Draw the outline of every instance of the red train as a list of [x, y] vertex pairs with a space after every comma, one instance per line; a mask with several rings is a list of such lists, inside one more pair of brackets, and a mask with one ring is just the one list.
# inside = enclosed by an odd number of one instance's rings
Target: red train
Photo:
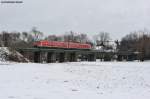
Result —
[[50, 41], [44, 40], [42, 41], [38, 41], [33, 44], [34, 46], [39, 47], [45, 47], [58, 48], [63, 48], [76, 49], [91, 49], [91, 45], [89, 44], [83, 44], [79, 43], [67, 42], [53, 41]]

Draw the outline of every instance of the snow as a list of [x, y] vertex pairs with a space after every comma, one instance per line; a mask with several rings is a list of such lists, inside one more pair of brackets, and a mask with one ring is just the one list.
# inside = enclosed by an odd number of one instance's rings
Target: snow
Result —
[[149, 99], [150, 95], [150, 76], [149, 78], [150, 72], [150, 62], [78, 62], [76, 63], [56, 63], [46, 64], [24, 63], [1, 63], [0, 68], [0, 99]]
[[[18, 52], [17, 51], [7, 47], [0, 47], [0, 62], [7, 62], [11, 61], [24, 62], [28, 62], [30, 61]], [[12, 59], [13, 59], [13, 60], [12, 61]]]
[[0, 47], [0, 61], [6, 61], [6, 55], [10, 54], [10, 53], [7, 47]]

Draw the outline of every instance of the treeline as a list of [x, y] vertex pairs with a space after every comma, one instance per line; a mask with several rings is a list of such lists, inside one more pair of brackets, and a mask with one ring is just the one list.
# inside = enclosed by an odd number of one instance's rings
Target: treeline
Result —
[[[64, 33], [63, 35], [58, 35], [60, 36], [54, 35], [56, 34], [52, 35], [44, 36], [44, 33], [38, 30], [34, 27], [35, 28], [32, 28], [30, 32], [12, 32], [2, 31], [0, 34], [0, 46], [4, 46], [14, 48], [27, 48], [32, 47], [33, 42], [40, 40], [58, 41], [75, 42], [82, 43], [86, 43], [90, 44], [94, 47], [96, 47], [100, 46], [104, 49], [107, 50], [116, 48], [115, 49], [118, 51], [129, 51], [137, 53], [141, 53], [142, 57], [145, 59], [150, 59], [150, 32], [145, 30], [141, 31], [136, 31], [126, 35], [119, 41], [120, 40], [113, 41], [112, 40], [108, 32], [101, 32], [97, 34], [91, 39], [87, 34], [81, 33], [76, 33], [72, 31]], [[116, 47], [114, 47], [114, 43], [116, 45]], [[111, 43], [112, 42], [113, 42], [113, 44]]]
[[1, 31], [0, 38], [0, 46], [3, 47], [13, 47], [11, 48], [15, 47], [13, 48], [18, 47], [30, 47], [31, 46], [30, 42], [31, 43], [34, 41], [33, 36], [26, 32], [21, 32], [23, 33], [17, 32], [9, 32], [3, 31], [2, 33]]
[[60, 36], [54, 35], [52, 35], [44, 36], [44, 33], [38, 30], [36, 29], [38, 28], [31, 28], [33, 29], [29, 32], [12, 32], [2, 31], [0, 34], [0, 46], [7, 47], [16, 48], [20, 47], [18, 48], [23, 48], [32, 47], [33, 42], [41, 40], [55, 41], [59, 41], [74, 42], [83, 43], [87, 43], [92, 45], [92, 41], [90, 40], [86, 34], [81, 33], [79, 34], [71, 31], [66, 33], [65, 34]]
[[118, 50], [123, 51], [131, 51], [136, 53], [140, 53], [141, 56], [139, 57], [141, 57], [145, 60], [146, 59], [150, 59], [150, 32], [145, 30], [143, 31], [136, 31], [129, 34], [122, 38], [120, 44], [118, 44], [119, 46], [118, 45]]

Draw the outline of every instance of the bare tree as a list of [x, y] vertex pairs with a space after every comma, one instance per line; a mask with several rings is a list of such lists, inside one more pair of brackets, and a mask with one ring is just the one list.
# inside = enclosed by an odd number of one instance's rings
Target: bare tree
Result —
[[12, 38], [11, 34], [5, 31], [3, 31], [2, 34], [2, 40], [3, 44], [5, 47], [9, 47], [12, 42]]
[[72, 31], [68, 32], [67, 31], [65, 35], [64, 36], [64, 41], [66, 41], [69, 42], [67, 41], [71, 42], [69, 41], [74, 42], [75, 42], [75, 33]]
[[76, 33], [72, 31], [70, 31], [70, 32], [65, 34], [64, 37], [64, 41], [68, 41], [80, 43], [84, 43], [91, 42], [86, 34], [80, 33]]
[[45, 40], [52, 41], [63, 41], [63, 36], [50, 35], [44, 39], [47, 39]]
[[43, 35], [44, 34], [40, 31], [36, 29], [38, 28], [34, 27], [33, 27], [31, 31], [33, 33], [34, 41], [37, 41], [42, 39]]
[[3, 47], [4, 46], [3, 41], [3, 36], [4, 35], [0, 34], [0, 47]]
[[97, 46], [104, 46], [108, 45], [110, 38], [109, 33], [105, 32], [101, 32], [97, 35], [95, 35], [94, 39], [96, 43]]
[[85, 43], [89, 42], [89, 39], [86, 34], [82, 34], [82, 32], [79, 36], [80, 43]]
[[29, 40], [28, 39], [28, 33], [26, 32], [22, 32], [22, 36], [21, 34], [22, 38], [22, 40], [25, 41]]
[[121, 50], [127, 51], [138, 52], [140, 56], [139, 56], [141, 60], [148, 59], [150, 59], [150, 32], [146, 31], [136, 31], [134, 32], [129, 34], [122, 38], [121, 42], [120, 43], [120, 50], [123, 51]]

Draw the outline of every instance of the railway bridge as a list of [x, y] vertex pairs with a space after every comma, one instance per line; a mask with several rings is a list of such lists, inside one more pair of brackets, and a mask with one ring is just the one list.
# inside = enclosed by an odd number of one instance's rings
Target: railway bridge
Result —
[[98, 51], [86, 49], [68, 49], [54, 48], [50, 48], [38, 47], [35, 47], [31, 48], [18, 48], [17, 51], [18, 51], [24, 56], [30, 60], [32, 60], [32, 62], [40, 63], [45, 62], [49, 63], [58, 62], [69, 62], [84, 61], [96, 61], [96, 58]]
[[[120, 61], [126, 60], [127, 61], [131, 61], [137, 59], [135, 60], [140, 60], [140, 57], [138, 57], [139, 55], [132, 52], [106, 52], [98, 50], [90, 49], [70, 49], [54, 48], [38, 47], [35, 47], [31, 48], [17, 48], [16, 50], [18, 51], [24, 56], [33, 62], [38, 63], [43, 63], [43, 62], [47, 63], [64, 62], [69, 62], [86, 61], [96, 61], [96, 59], [100, 59], [102, 61], [110, 61], [114, 59]], [[116, 58], [113, 56], [117, 56]]]
[[[45, 40], [43, 41], [38, 41], [33, 43], [33, 46], [35, 47], [29, 48], [19, 48], [15, 50], [17, 50], [24, 56], [30, 60], [30, 61], [38, 63], [47, 62], [47, 63], [58, 62], [69, 62], [86, 61], [96, 61], [97, 58], [105, 61], [110, 61], [115, 58], [119, 58], [117, 60], [121, 61], [125, 59], [128, 60], [133, 60], [138, 56], [132, 52], [128, 52], [130, 51], [122, 52], [118, 51], [116, 52], [112, 51], [100, 50], [93, 49], [91, 45], [89, 44], [85, 44], [69, 42], [50, 41], [45, 41]], [[118, 57], [113, 57], [116, 56]]]

